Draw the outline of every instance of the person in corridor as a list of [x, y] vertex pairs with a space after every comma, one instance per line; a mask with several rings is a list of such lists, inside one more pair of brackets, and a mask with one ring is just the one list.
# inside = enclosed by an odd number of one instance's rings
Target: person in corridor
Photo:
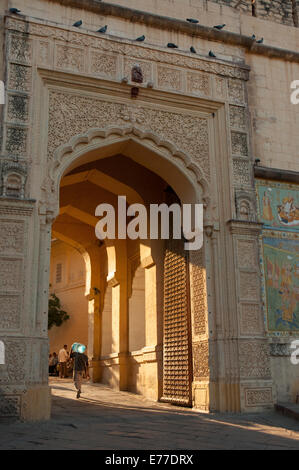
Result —
[[72, 347], [70, 356], [73, 360], [73, 376], [75, 387], [77, 391], [77, 398], [80, 398], [81, 392], [82, 382], [84, 377], [89, 378], [89, 372], [88, 368], [89, 366], [88, 361], [88, 357], [84, 353], [86, 349], [86, 346], [80, 344], [77, 348]]

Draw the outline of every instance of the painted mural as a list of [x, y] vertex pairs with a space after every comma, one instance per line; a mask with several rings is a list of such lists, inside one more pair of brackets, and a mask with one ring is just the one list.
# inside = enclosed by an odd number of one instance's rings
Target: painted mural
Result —
[[264, 225], [283, 230], [299, 230], [299, 191], [297, 185], [260, 180], [257, 186], [259, 216], [260, 220]]
[[264, 285], [263, 289], [266, 327], [269, 334], [286, 334], [299, 331], [299, 185], [263, 180], [257, 180], [256, 185], [258, 205], [259, 221], [264, 224], [261, 239], [261, 267], [264, 274]]
[[269, 331], [280, 331], [299, 330], [299, 238], [290, 239], [270, 236], [271, 237], [264, 236], [262, 240], [263, 248], [263, 255], [265, 278], [266, 301], [267, 309], [267, 326]]

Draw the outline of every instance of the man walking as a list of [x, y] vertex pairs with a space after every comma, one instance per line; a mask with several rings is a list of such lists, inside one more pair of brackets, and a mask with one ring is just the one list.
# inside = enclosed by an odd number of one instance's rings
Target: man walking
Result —
[[65, 346], [60, 350], [58, 355], [59, 369], [59, 377], [62, 378], [66, 378], [67, 372], [67, 362], [69, 358], [69, 355], [67, 351], [67, 345], [63, 345]]
[[73, 371], [73, 375], [75, 387], [77, 390], [77, 397], [79, 400], [81, 393], [81, 389], [82, 385], [83, 377], [89, 378], [88, 365], [88, 357], [84, 353], [86, 349], [86, 346], [79, 344], [81, 345], [76, 345], [76, 348], [72, 348], [70, 356], [73, 360], [74, 364]]

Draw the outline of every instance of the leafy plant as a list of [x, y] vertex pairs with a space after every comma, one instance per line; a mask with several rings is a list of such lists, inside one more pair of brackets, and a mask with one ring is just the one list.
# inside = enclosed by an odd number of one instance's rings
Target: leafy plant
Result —
[[54, 294], [56, 293], [52, 293], [50, 296], [48, 306], [48, 329], [50, 329], [54, 325], [58, 327], [60, 326], [66, 321], [70, 318], [66, 311], [62, 310], [61, 305], [60, 299]]

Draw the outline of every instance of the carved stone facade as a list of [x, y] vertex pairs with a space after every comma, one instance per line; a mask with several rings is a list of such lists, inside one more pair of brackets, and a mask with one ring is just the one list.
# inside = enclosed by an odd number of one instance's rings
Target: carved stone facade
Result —
[[[276, 396], [272, 381], [271, 356], [286, 355], [285, 345], [269, 345], [265, 333], [262, 308], [259, 240], [261, 225], [257, 223], [256, 195], [254, 186], [251, 118], [248, 101], [249, 70], [245, 49], [236, 43], [227, 44], [232, 59], [211, 58], [203, 54], [190, 54], [188, 50], [171, 50], [151, 42], [138, 42], [113, 35], [101, 35], [86, 28], [78, 29], [50, 21], [7, 15], [5, 19], [6, 103], [4, 107], [0, 156], [0, 338], [4, 338], [7, 363], [0, 366], [0, 415], [42, 418], [49, 416], [49, 393], [47, 385], [47, 316], [51, 227], [59, 212], [59, 189], [69, 185], [67, 177], [85, 185], [90, 166], [120, 155], [153, 173], [175, 190], [182, 203], [202, 203], [204, 207], [204, 244], [202, 249], [190, 252], [189, 261], [184, 267], [184, 286], [171, 284], [167, 293], [163, 292], [163, 260], [155, 255], [155, 245], [145, 243], [136, 256], [126, 252], [126, 261], [121, 256], [129, 246], [98, 244], [102, 258], [99, 264], [88, 243], [70, 239], [65, 231], [64, 237], [89, 260], [91, 281], [87, 295], [91, 317], [89, 339], [95, 379], [113, 377], [110, 384], [125, 390], [136, 368], [145, 379], [141, 393], [148, 393], [146, 385], [151, 384], [151, 398], [160, 399], [163, 395], [163, 360], [169, 360], [163, 345], [163, 310], [166, 318], [173, 291], [180, 299], [181, 291], [191, 319], [190, 331], [184, 330], [184, 344], [180, 346], [187, 359], [179, 370], [169, 366], [171, 391], [177, 386], [175, 372], [191, 393], [184, 402], [206, 411], [256, 411], [273, 406]], [[143, 267], [146, 321], [143, 333], [147, 343], [138, 351], [128, 351], [128, 333], [127, 306], [132, 294], [132, 281], [139, 265]], [[109, 305], [116, 333], [114, 351], [101, 357], [101, 320]], [[106, 168], [99, 181], [93, 180], [95, 194], [105, 179], [115, 190], [103, 188], [116, 197], [115, 187], [127, 188], [119, 172], [117, 185]], [[170, 350], [177, 351], [178, 323], [174, 309], [172, 322], [164, 337]], [[94, 234], [94, 213], [85, 215], [86, 232]], [[62, 211], [67, 223], [75, 217], [67, 203]], [[41, 408], [34, 411], [34, 394], [41, 396]], [[99, 280], [98, 265], [105, 266], [105, 275]], [[80, 181], [76, 171], [82, 164], [84, 175]], [[199, 38], [203, 50], [210, 39]], [[213, 47], [224, 47], [215, 41]]]

